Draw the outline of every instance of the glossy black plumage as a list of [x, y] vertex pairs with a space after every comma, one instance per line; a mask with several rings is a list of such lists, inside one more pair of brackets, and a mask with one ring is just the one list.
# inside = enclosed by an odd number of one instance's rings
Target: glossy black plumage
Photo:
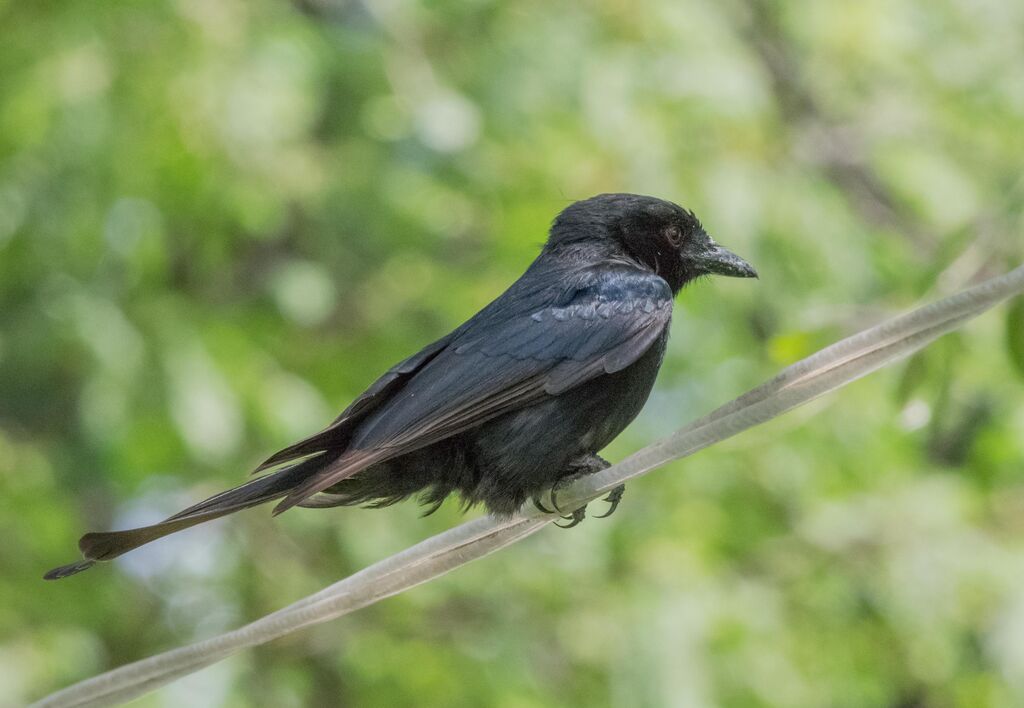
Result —
[[651, 197], [615, 193], [571, 204], [554, 222], [547, 244], [532, 265], [507, 291], [460, 327], [389, 370], [324, 430], [275, 454], [256, 471], [279, 468], [270, 474], [206, 500], [156, 525], [119, 532], [86, 534], [79, 543], [86, 560], [51, 571], [50, 579], [69, 575], [174, 531], [273, 499], [280, 499], [276, 513], [294, 506], [387, 505], [416, 494], [427, 504], [436, 505], [453, 492], [469, 503], [484, 503], [490, 511], [506, 515], [569, 475], [592, 469], [596, 454], [636, 416], [649, 395], [665, 351], [674, 295], [691, 279], [709, 273], [748, 277], [756, 274], [748, 264], [711, 241], [692, 212]]

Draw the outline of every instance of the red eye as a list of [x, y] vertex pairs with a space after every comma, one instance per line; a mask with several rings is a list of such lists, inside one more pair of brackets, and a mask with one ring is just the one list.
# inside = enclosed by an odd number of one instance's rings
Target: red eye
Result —
[[682, 240], [682, 233], [680, 229], [677, 225], [671, 225], [665, 229], [664, 233], [666, 238], [674, 247], [679, 245]]

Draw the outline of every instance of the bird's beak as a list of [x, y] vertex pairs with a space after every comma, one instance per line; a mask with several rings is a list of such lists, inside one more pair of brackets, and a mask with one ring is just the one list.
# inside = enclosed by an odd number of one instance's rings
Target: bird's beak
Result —
[[705, 273], [732, 277], [757, 278], [758, 274], [754, 267], [737, 255], [714, 242], [710, 237], [706, 237], [706, 241], [699, 252], [689, 256], [696, 266]]

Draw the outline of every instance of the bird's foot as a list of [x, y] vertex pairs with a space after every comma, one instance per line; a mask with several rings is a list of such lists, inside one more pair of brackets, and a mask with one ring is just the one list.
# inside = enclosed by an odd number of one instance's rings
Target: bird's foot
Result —
[[[562, 510], [557, 507], [555, 496], [556, 492], [552, 491], [549, 495], [550, 496], [553, 509], [549, 509], [542, 501], [538, 495], [531, 497], [531, 501], [538, 510], [545, 514], [562, 514]], [[586, 504], [570, 514], [560, 516], [562, 519], [571, 521], [571, 523], [564, 525], [555, 522], [555, 525], [561, 528], [571, 528], [581, 522], [585, 517]]]
[[625, 491], [625, 484], [621, 484], [612, 489], [610, 493], [603, 499], [610, 504], [609, 509], [603, 514], [595, 516], [594, 518], [606, 518], [612, 515], [615, 511], [620, 503]]
[[561, 518], [570, 522], [566, 524], [561, 524], [555, 521], [555, 525], [565, 529], [572, 528], [582, 522], [585, 518], [587, 505], [584, 505], [578, 508], [568, 515], [564, 516]]
[[542, 502], [539, 495], [535, 495], [531, 497], [532, 504], [534, 504], [535, 508], [545, 514], [554, 514], [559, 512], [555, 509], [550, 509], [545, 506]]
[[562, 515], [565, 519], [573, 518], [572, 515], [566, 515], [566, 511], [559, 506], [557, 498], [560, 489], [571, 484], [577, 480], [590, 474], [589, 472], [575, 472], [567, 475], [558, 480], [551, 488], [548, 494], [553, 511], [548, 513], [557, 513]]
[[[557, 497], [559, 489], [570, 484], [580, 478], [596, 473], [610, 466], [608, 462], [596, 455], [588, 455], [574, 462], [571, 466], [569, 472], [558, 481], [549, 491], [551, 510], [541, 503], [538, 497], [532, 498], [538, 509], [545, 513], [556, 513], [563, 514], [562, 518], [571, 523], [565, 524], [555, 524], [562, 528], [573, 528], [585, 519], [586, 504], [568, 514], [564, 514], [564, 510], [558, 504]], [[606, 518], [615, 512], [624, 494], [625, 489], [624, 485], [618, 485], [603, 499], [611, 505], [607, 512], [593, 518]]]

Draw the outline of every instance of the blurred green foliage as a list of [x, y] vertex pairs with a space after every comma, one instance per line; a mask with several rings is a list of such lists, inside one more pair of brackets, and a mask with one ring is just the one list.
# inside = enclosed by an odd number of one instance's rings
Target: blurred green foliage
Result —
[[[779, 367], [899, 309], [1020, 263], [1024, 182], [1024, 4], [1010, 0], [871, 0], [855, 3], [677, 0], [560, 3], [183, 0], [0, 2], [0, 658], [0, 705], [16, 705], [94, 673], [255, 618], [460, 520], [455, 504], [424, 520], [412, 503], [384, 510], [295, 511], [273, 521], [263, 509], [185, 533], [70, 581], [43, 584], [41, 572], [72, 557], [79, 532], [148, 522], [234, 483], [271, 451], [320, 427], [387, 366], [456, 325], [501, 291], [531, 261], [553, 215], [571, 200], [610, 190], [652, 193], [694, 207], [714, 236], [758, 265], [761, 282], [706, 281], [681, 294], [668, 359], [647, 410], [607, 452], [615, 460], [766, 378]], [[540, 536], [354, 616], [244, 654], [143, 699], [138, 705], [244, 706], [1017, 706], [1024, 700], [1024, 304], [988, 316], [902, 365], [633, 484], [615, 518]]]

